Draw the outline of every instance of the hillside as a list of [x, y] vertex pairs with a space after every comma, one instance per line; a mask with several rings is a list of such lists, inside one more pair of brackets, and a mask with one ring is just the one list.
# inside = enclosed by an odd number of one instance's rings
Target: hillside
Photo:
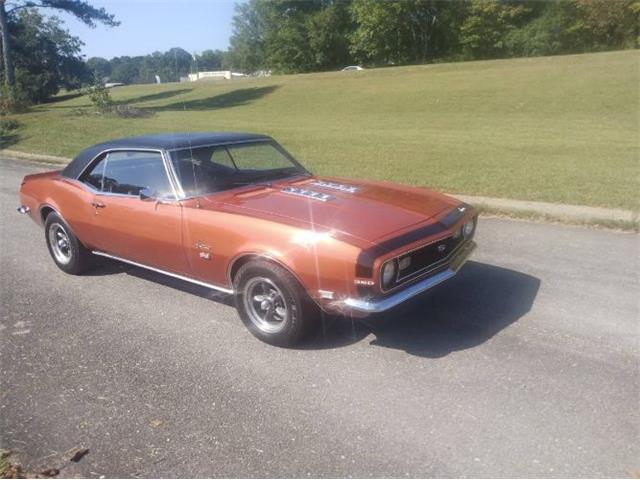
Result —
[[144, 118], [126, 119], [89, 113], [86, 97], [64, 99], [34, 108], [30, 113], [14, 116], [22, 125], [12, 149], [57, 155], [72, 156], [86, 146], [105, 139], [153, 132], [219, 130], [244, 130], [271, 134], [313, 171], [324, 174], [376, 178], [432, 187], [443, 191], [522, 199], [638, 209], [639, 158], [639, 92], [640, 51], [375, 69], [362, 72], [337, 72], [233, 81], [229, 83], [201, 83], [131, 86], [113, 89], [113, 99], [154, 110], [154, 115]]

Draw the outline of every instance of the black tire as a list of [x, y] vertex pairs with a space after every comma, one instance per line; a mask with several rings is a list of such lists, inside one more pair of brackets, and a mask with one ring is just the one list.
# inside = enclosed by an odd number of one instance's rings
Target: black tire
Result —
[[[50, 254], [55, 263], [60, 269], [69, 274], [78, 275], [82, 273], [92, 266], [93, 262], [93, 256], [90, 251], [84, 247], [64, 220], [57, 213], [53, 212], [46, 217], [45, 224], [45, 240]], [[56, 245], [52, 244], [55, 238], [57, 242], [63, 242]]]
[[[269, 344], [283, 347], [295, 345], [316, 325], [319, 315], [319, 309], [296, 279], [284, 268], [277, 264], [264, 260], [259, 259], [249, 261], [239, 269], [234, 279], [236, 308], [243, 322], [250, 332], [259, 339]], [[259, 321], [261, 312], [272, 321]], [[263, 297], [264, 301], [255, 301], [259, 297]], [[264, 302], [272, 302], [264, 308]]]

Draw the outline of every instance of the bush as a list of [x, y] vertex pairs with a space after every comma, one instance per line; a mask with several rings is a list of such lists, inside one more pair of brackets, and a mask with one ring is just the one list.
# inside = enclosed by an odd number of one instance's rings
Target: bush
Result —
[[6, 148], [17, 139], [16, 131], [20, 125], [16, 120], [10, 119], [0, 119], [0, 148]]
[[18, 129], [20, 125], [19, 122], [13, 119], [0, 119], [0, 131], [5, 132], [9, 132]]
[[86, 89], [86, 93], [90, 100], [94, 106], [99, 112], [104, 113], [111, 111], [114, 105], [114, 102], [110, 95], [110, 93], [107, 88], [103, 85], [101, 81], [97, 80], [92, 86]]
[[148, 110], [132, 107], [127, 104], [118, 104], [111, 98], [109, 90], [97, 78], [94, 85], [85, 90], [86, 93], [98, 113], [112, 113], [123, 118], [137, 118], [149, 116], [153, 113]]
[[5, 85], [2, 85], [0, 92], [0, 115], [2, 116], [14, 113], [20, 113], [25, 111], [29, 103], [21, 91], [17, 88], [11, 89]]

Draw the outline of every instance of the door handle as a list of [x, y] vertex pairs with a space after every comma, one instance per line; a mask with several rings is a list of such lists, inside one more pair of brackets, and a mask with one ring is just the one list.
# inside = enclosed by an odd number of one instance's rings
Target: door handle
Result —
[[107, 206], [104, 204], [96, 201], [92, 201], [91, 204], [94, 208], [104, 208]]

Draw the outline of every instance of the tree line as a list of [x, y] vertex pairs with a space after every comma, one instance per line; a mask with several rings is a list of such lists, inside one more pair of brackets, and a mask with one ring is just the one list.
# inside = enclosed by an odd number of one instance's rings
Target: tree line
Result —
[[99, 57], [89, 58], [86, 62], [88, 69], [101, 79], [107, 79], [111, 82], [118, 82], [127, 84], [140, 83], [154, 83], [157, 75], [162, 82], [175, 82], [189, 73], [197, 71], [209, 71], [222, 70], [231, 68], [228, 59], [227, 53], [220, 50], [206, 50], [198, 54], [188, 52], [181, 48], [173, 48], [165, 52], [156, 52], [142, 56], [127, 56], [115, 57], [109, 60]]
[[277, 73], [292, 73], [333, 70], [354, 64], [373, 66], [402, 65], [419, 63], [580, 53], [637, 47], [640, 4], [639, 0], [472, 0], [464, 1], [430, 0], [251, 0], [237, 4], [233, 22], [233, 31], [228, 51], [208, 50], [196, 55], [179, 48], [138, 57], [92, 58], [86, 61], [90, 69], [114, 82], [131, 83], [151, 83], [157, 74], [162, 81], [175, 81], [193, 71], [222, 70], [232, 69], [245, 73], [268, 69]]
[[402, 65], [435, 62], [579, 53], [638, 47], [640, 0], [458, 0], [250, 0], [236, 5], [229, 50], [206, 50], [196, 55], [181, 48], [139, 56], [122, 56], [109, 59], [94, 57], [85, 61], [81, 55], [82, 42], [67, 31], [57, 18], [43, 16], [36, 7], [66, 11], [90, 26], [100, 23], [115, 27], [119, 22], [104, 9], [92, 7], [86, 0], [0, 0], [0, 20], [2, 99], [30, 103], [44, 102], [62, 88], [73, 89], [98, 81], [133, 83], [154, 83], [157, 75], [163, 83], [177, 81], [190, 72], [231, 69], [246, 73], [269, 69], [277, 74], [333, 70], [354, 64], [369, 66]]
[[336, 69], [351, 64], [377, 66], [449, 61], [581, 53], [616, 49], [637, 48], [640, 2], [636, 0], [519, 0], [478, 0], [456, 1], [434, 0], [251, 0], [236, 6], [229, 52], [229, 63], [242, 71], [271, 69], [277, 72], [289, 73]]

